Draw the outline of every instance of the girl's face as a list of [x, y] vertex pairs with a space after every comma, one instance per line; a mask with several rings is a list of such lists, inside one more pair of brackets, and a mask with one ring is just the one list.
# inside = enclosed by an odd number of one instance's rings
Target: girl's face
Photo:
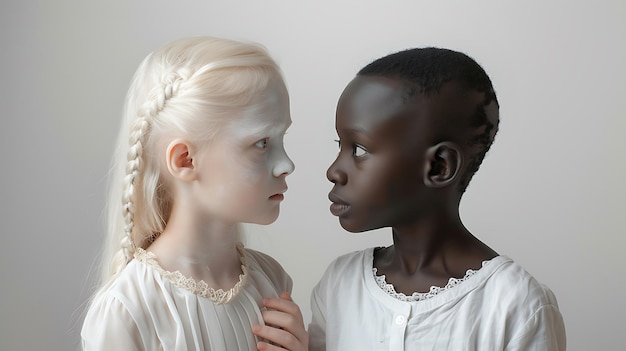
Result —
[[287, 129], [291, 123], [287, 90], [281, 81], [273, 80], [263, 92], [256, 97], [255, 104], [238, 116], [234, 116], [216, 138], [199, 153], [199, 158], [195, 161], [198, 168], [199, 178], [193, 190], [201, 206], [209, 216], [225, 221], [264, 224], [272, 223], [278, 216], [280, 203], [284, 197], [283, 193], [287, 190], [286, 176], [294, 171], [294, 165], [284, 150], [283, 138]]
[[419, 96], [408, 100], [405, 96], [405, 86], [403, 81], [380, 77], [357, 76], [345, 89], [338, 103], [336, 118], [336, 128], [339, 138], [340, 150], [337, 158], [327, 171], [327, 177], [334, 185], [329, 197], [332, 203], [330, 209], [333, 214], [338, 217], [343, 228], [352, 232], [359, 232], [378, 228], [398, 225], [411, 220], [422, 205], [417, 195], [424, 191], [422, 180], [421, 167], [424, 161], [422, 152], [427, 144], [422, 123], [415, 116], [420, 114], [421, 102]]

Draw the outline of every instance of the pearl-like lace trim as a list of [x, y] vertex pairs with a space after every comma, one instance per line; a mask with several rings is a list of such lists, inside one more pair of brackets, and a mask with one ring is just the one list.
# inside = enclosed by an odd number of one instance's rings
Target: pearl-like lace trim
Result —
[[193, 278], [184, 276], [180, 271], [171, 272], [162, 268], [159, 264], [154, 253], [146, 251], [140, 247], [136, 249], [134, 256], [137, 260], [150, 266], [160, 273], [160, 275], [167, 279], [176, 286], [208, 299], [217, 304], [222, 304], [230, 302], [240, 291], [246, 284], [248, 274], [247, 271], [243, 244], [237, 243], [237, 249], [240, 258], [242, 274], [239, 275], [239, 281], [230, 289], [226, 291], [222, 289], [216, 290], [208, 286], [206, 282], [202, 280], [197, 282]]
[[[441, 293], [458, 285], [465, 281], [480, 270], [476, 270], [468, 269], [464, 277], [459, 279], [451, 277], [445, 287], [431, 286], [429, 291], [425, 293], [415, 292], [408, 296], [403, 293], [396, 291], [394, 286], [386, 282], [386, 275], [377, 276], [377, 268], [374, 267], [372, 270], [376, 283], [385, 293], [398, 300], [406, 302], [416, 302], [426, 300], [434, 297]], [[491, 261], [483, 261], [481, 268], [487, 265]]]

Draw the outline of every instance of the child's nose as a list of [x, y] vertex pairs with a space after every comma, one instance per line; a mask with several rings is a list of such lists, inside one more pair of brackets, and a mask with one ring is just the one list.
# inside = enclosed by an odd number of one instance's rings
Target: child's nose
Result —
[[276, 163], [273, 169], [273, 174], [275, 177], [286, 176], [292, 173], [295, 169], [295, 165], [289, 157], [283, 149], [280, 158]]
[[337, 158], [330, 166], [327, 171], [326, 174], [328, 180], [332, 183], [336, 184], [345, 185], [347, 181], [347, 176], [345, 172], [341, 170], [341, 169], [338, 164], [339, 162], [339, 158]]

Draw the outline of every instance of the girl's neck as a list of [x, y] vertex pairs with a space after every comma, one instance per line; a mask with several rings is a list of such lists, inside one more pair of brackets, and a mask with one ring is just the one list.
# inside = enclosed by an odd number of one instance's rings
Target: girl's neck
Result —
[[408, 273], [430, 265], [435, 261], [442, 259], [457, 240], [461, 240], [465, 236], [471, 235], [463, 225], [458, 217], [454, 218], [443, 218], [434, 216], [403, 226], [397, 226], [392, 229], [394, 246], [387, 258], [391, 259], [401, 266], [404, 266]]
[[238, 224], [198, 215], [193, 209], [186, 209], [174, 206], [165, 229], [147, 249], [155, 254], [160, 265], [168, 271], [180, 271], [183, 275], [193, 278], [197, 281], [203, 280], [211, 287], [216, 288], [229, 289], [236, 283], [241, 272], [241, 262], [239, 253], [236, 247], [239, 238], [238, 233]]
[[407, 275], [411, 275], [416, 272], [426, 270], [438, 270], [454, 276], [465, 271], [470, 268], [479, 268], [482, 261], [490, 259], [497, 255], [495, 252], [471, 234], [463, 224], [457, 212], [452, 215], [440, 216], [431, 216], [404, 226], [397, 226], [393, 228], [393, 246], [387, 250], [382, 250], [377, 257], [377, 263], [390, 269]]
[[375, 251], [374, 256], [374, 265], [378, 270], [378, 275], [385, 274], [387, 282], [393, 284], [396, 290], [409, 295], [414, 292], [428, 292], [431, 286], [445, 287], [450, 277], [462, 278], [468, 269], [479, 269], [483, 261], [494, 258], [497, 254], [472, 235], [463, 225], [458, 217], [430, 218], [404, 226], [393, 227], [393, 246]]

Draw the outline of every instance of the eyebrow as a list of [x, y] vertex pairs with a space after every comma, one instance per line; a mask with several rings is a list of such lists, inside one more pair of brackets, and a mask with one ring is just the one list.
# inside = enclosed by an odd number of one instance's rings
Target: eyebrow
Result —
[[347, 130], [352, 133], [359, 134], [371, 139], [371, 137], [370, 135], [365, 129], [357, 127], [353, 127], [348, 129]]
[[288, 123], [284, 124], [279, 124], [267, 125], [260, 128], [255, 129], [249, 136], [254, 137], [264, 137], [274, 133], [275, 133], [277, 130], [279, 134], [284, 133], [289, 129], [293, 122], [291, 119]]

